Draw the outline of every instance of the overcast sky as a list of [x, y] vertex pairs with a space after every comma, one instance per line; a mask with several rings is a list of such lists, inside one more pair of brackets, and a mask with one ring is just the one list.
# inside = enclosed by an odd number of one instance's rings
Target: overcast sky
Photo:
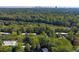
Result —
[[56, 7], [54, 6], [61, 7], [79, 7], [79, 0], [0, 0], [0, 6], [45, 6]]

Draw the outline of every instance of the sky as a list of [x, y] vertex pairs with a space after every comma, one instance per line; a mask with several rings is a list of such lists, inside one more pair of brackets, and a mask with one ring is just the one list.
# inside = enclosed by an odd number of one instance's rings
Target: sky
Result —
[[60, 7], [79, 7], [79, 0], [0, 0], [0, 6], [38, 6], [51, 7], [57, 7], [55, 6]]

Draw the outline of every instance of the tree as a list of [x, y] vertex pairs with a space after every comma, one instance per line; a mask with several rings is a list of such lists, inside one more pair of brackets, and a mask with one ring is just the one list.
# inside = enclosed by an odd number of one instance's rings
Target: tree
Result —
[[31, 48], [33, 51], [36, 49], [37, 45], [41, 44], [39, 42], [39, 38], [36, 36], [30, 36], [30, 40]]
[[66, 39], [56, 39], [54, 40], [53, 40], [52, 44], [53, 42], [53, 44], [51, 48], [51, 51], [56, 52], [68, 52], [73, 51], [73, 47], [71, 43]]
[[55, 29], [53, 29], [52, 36], [54, 39], [56, 36], [56, 34]]
[[18, 33], [13, 31], [12, 34], [12, 35], [16, 36], [17, 34]]
[[0, 52], [12, 52], [12, 47], [10, 46], [1, 46], [0, 48]]
[[0, 40], [0, 46], [2, 46], [2, 40]]
[[40, 46], [43, 47], [47, 47], [47, 45], [49, 41], [49, 37], [44, 36], [40, 36], [39, 41], [40, 39]]
[[15, 48], [15, 52], [23, 52], [24, 50], [25, 49], [21, 46], [23, 46], [22, 43], [18, 43], [18, 44]]
[[75, 35], [73, 40], [72, 43], [74, 46], [79, 46], [79, 35], [77, 35], [79, 34]]
[[22, 33], [19, 29], [17, 32], [18, 35], [21, 35]]
[[30, 51], [31, 45], [28, 43], [26, 43], [25, 48], [25, 52], [30, 52], [31, 50]]
[[74, 33], [72, 30], [68, 32], [68, 37], [67, 38], [72, 42], [73, 41]]

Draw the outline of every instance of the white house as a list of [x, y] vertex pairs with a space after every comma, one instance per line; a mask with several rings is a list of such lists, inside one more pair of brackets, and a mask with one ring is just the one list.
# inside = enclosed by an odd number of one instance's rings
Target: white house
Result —
[[17, 42], [15, 41], [3, 41], [3, 46], [16, 46], [17, 44]]
[[66, 38], [68, 34], [69, 33], [60, 32], [62, 33], [58, 32], [56, 33], [57, 37], [62, 38]]
[[10, 33], [4, 32], [0, 32], [1, 35], [10, 35]]
[[34, 35], [38, 35], [36, 33], [32, 33]]
[[26, 33], [22, 33], [21, 35], [26, 35]]
[[57, 34], [63, 35], [67, 35], [69, 33], [63, 33], [65, 32], [59, 33], [58, 32], [55, 34], [59, 35]]
[[38, 35], [35, 33], [26, 33], [26, 35]]

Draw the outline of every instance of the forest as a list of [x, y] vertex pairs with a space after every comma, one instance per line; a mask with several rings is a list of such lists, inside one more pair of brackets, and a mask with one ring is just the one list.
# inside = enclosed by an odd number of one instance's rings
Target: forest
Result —
[[79, 9], [77, 8], [0, 8], [0, 52], [78, 52], [79, 50]]

